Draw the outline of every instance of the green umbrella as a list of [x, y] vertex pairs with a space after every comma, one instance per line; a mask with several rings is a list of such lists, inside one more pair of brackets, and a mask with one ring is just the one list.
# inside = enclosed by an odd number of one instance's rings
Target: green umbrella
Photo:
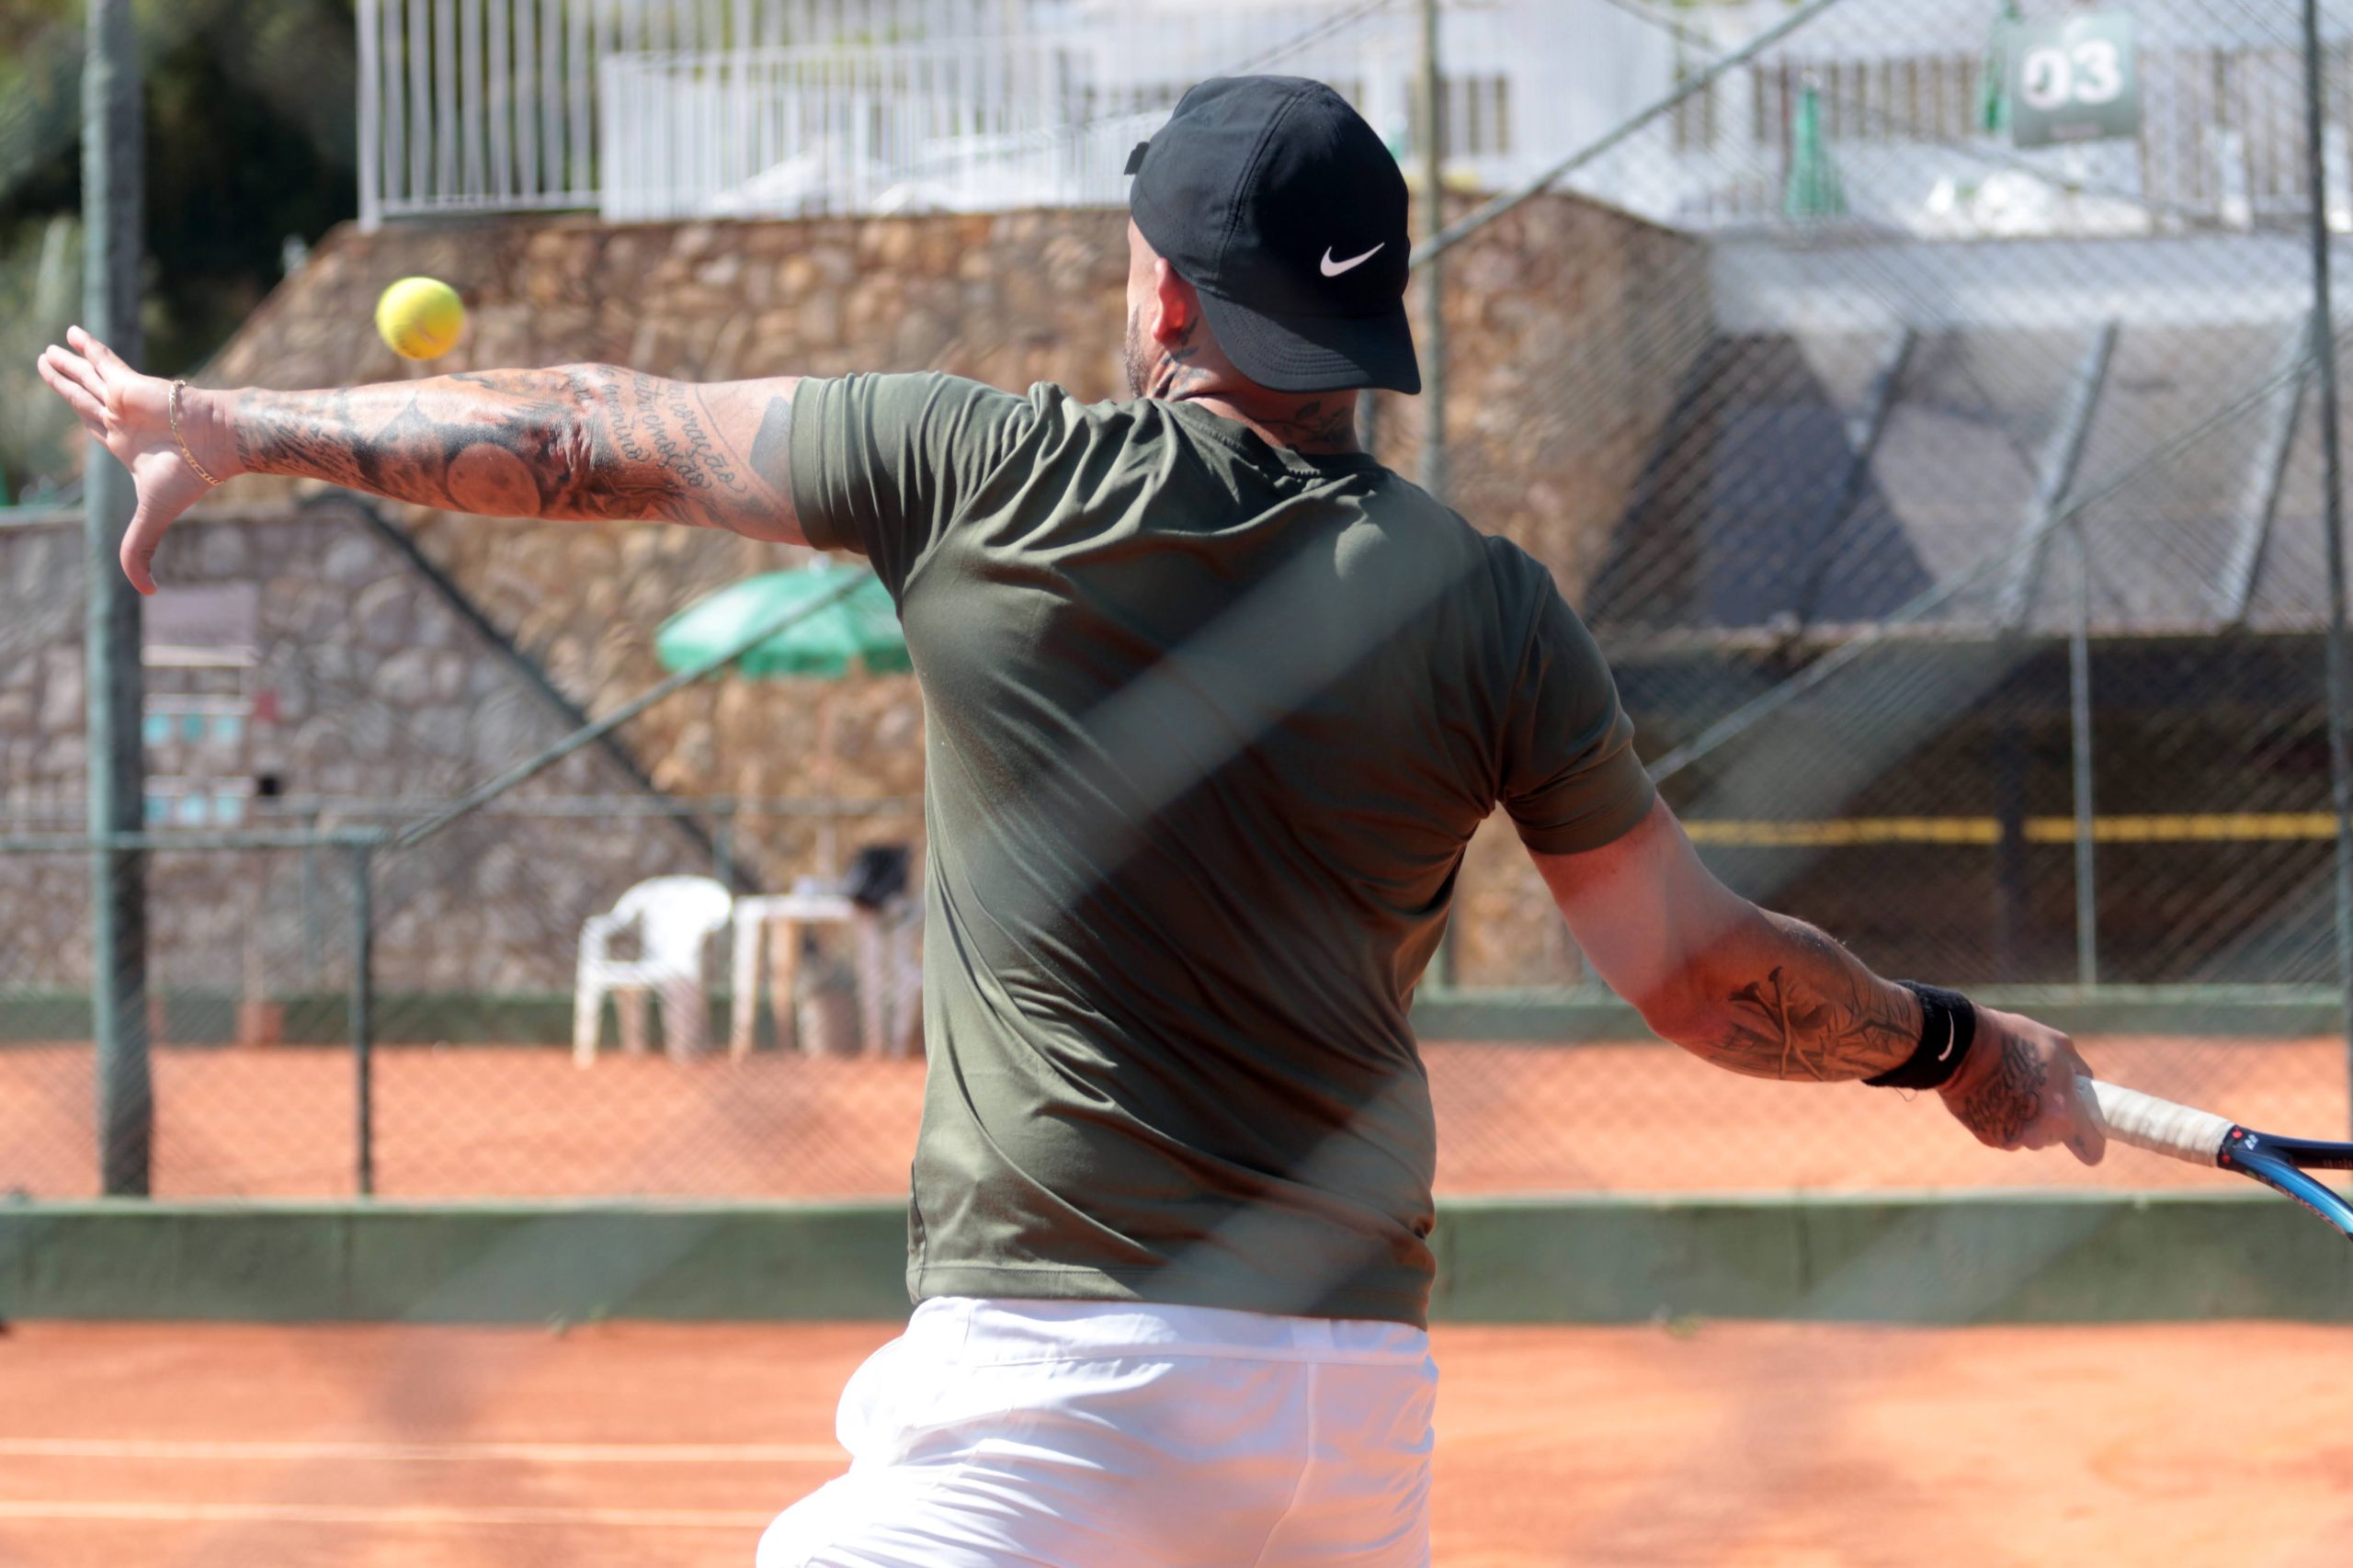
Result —
[[1784, 191], [1784, 214], [1792, 220], [1807, 220], [1840, 216], [1847, 210], [1839, 176], [1832, 162], [1822, 126], [1819, 93], [1811, 81], [1804, 85], [1793, 118], [1790, 153]]
[[2011, 30], [2025, 19], [2017, 0], [2004, 0], [1991, 28], [1985, 57], [1982, 66], [1976, 123], [1979, 130], [1990, 135], [2002, 135], [2009, 130], [2010, 109], [2007, 87]]
[[694, 604], [665, 622], [655, 637], [656, 654], [666, 670], [684, 670], [722, 653], [769, 624], [790, 618], [797, 608], [847, 592], [755, 644], [733, 666], [746, 676], [840, 677], [859, 669], [870, 673], [906, 673], [913, 668], [895, 608], [882, 585], [867, 569], [820, 562], [805, 570], [770, 573], [741, 581]]
[[[667, 620], [655, 635], [656, 654], [665, 667], [676, 672], [710, 661], [782, 619], [790, 622], [754, 644], [731, 667], [753, 677], [796, 676], [838, 680], [853, 673], [907, 673], [914, 668], [895, 608], [881, 582], [867, 569], [818, 562], [803, 570], [771, 573], [741, 581], [696, 603]], [[816, 779], [819, 791], [830, 798], [834, 788], [836, 707], [829, 693], [822, 704]], [[838, 871], [836, 824], [827, 815], [820, 823], [819, 873], [830, 879]], [[821, 607], [796, 617], [796, 607]]]

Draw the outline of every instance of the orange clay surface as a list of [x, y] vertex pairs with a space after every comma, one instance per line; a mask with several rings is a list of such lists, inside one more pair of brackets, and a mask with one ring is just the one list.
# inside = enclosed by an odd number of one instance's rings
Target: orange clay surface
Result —
[[[1707, 1323], [1680, 1336], [1659, 1329], [1443, 1327], [1434, 1529], [1440, 1568], [1725, 1564], [1764, 1567], [2161, 1563], [2335, 1568], [2353, 1558], [2353, 1329], [2221, 1323], [2189, 1325], [1938, 1330]], [[748, 1568], [764, 1521], [838, 1469], [830, 1410], [847, 1373], [892, 1330], [886, 1325], [689, 1326], [613, 1324], [573, 1331], [25, 1324], [0, 1338], [0, 1561], [14, 1568]]]
[[[713, 1197], [889, 1198], [903, 1195], [921, 1097], [922, 1062], [824, 1059], [762, 1051], [739, 1063], [603, 1056], [583, 1072], [559, 1049], [381, 1049], [375, 1057], [377, 1190], [381, 1196], [448, 1199], [654, 1194]], [[2090, 1172], [2063, 1155], [2004, 1155], [1979, 1148], [1930, 1096], [1912, 1099], [1856, 1085], [1789, 1085], [1737, 1078], [1665, 1046], [1631, 1044], [1567, 1048], [1437, 1043], [1425, 1048], [1440, 1126], [1439, 1191], [1458, 1194], [1622, 1190], [1763, 1191], [2097, 1185], [2138, 1187], [2215, 1182], [2216, 1176], [2128, 1150]], [[162, 1197], [329, 1197], [353, 1191], [353, 1085], [348, 1053], [325, 1048], [165, 1049], [155, 1052], [155, 1191]], [[2081, 1042], [2102, 1074], [2281, 1133], [2340, 1137], [2347, 1120], [2343, 1049], [2339, 1042], [2120, 1037]], [[0, 1050], [0, 1190], [63, 1198], [95, 1191], [90, 1050], [63, 1045]]]

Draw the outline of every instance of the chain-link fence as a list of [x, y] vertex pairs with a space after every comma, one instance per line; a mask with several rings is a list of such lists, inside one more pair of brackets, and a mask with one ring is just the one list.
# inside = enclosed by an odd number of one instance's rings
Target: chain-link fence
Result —
[[[123, 874], [142, 881], [147, 919], [143, 1035], [152, 1096], [150, 1184], [158, 1196], [284, 1197], [359, 1193], [403, 1197], [723, 1194], [831, 1197], [887, 1193], [902, 1183], [920, 1077], [902, 895], [869, 912], [847, 899], [817, 897], [799, 922], [769, 914], [748, 969], [728, 929], [710, 931], [687, 1003], [666, 975], [642, 973], [677, 903], [731, 870], [675, 828], [705, 812], [601, 798], [503, 803], [406, 849], [397, 835], [434, 809], [426, 802], [389, 811], [353, 801], [336, 813], [370, 825], [273, 833], [264, 811], [242, 833], [154, 833]], [[9, 941], [0, 982], [0, 1112], [9, 1129], [6, 1185], [42, 1197], [96, 1192], [103, 1096], [92, 1041], [87, 939], [60, 949]], [[849, 844], [904, 845], [920, 831], [909, 801], [722, 801], [743, 846], [731, 872], [737, 889], [758, 888], [761, 868], [794, 863], [760, 846], [767, 829], [787, 842], [821, 812], [836, 812]], [[24, 929], [88, 924], [90, 855], [68, 835], [19, 835], [0, 856], [8, 892], [26, 898]], [[583, 949], [622, 897], [657, 879], [650, 920]], [[797, 985], [779, 974], [785, 933], [799, 940]], [[882, 990], [883, 1023], [861, 1016], [861, 984]], [[738, 923], [753, 921], [761, 893], [735, 897]], [[137, 1138], [135, 1105], [113, 1135]]]
[[[2344, 333], [2317, 316], [2314, 226], [2353, 222], [2345, 124], [2346, 17], [2327, 12], [2315, 71], [2329, 107], [2307, 119], [2306, 54], [2296, 8], [2198, 0], [2105, 7], [1859, 1], [1717, 10], [1621, 3], [1675, 40], [1685, 90], [1569, 172], [1567, 182], [1631, 215], [1587, 243], [1650, 258], [1563, 313], [1578, 350], [1517, 366], [1515, 435], [1623, 472], [1618, 497], [1548, 552], [1612, 660], [1653, 768], [1713, 867], [1744, 893], [1824, 926], [1883, 971], [2056, 1001], [2166, 989], [2183, 1023], [2230, 987], [2319, 997], [2338, 984], [2326, 648], [2330, 609], [2325, 497], [2337, 489], [2314, 346]], [[2213, 1039], [2093, 1051], [2102, 1071], [2177, 1095], [2234, 1104], [2274, 1091], [2285, 1115], [2325, 1128], [2345, 1119], [2341, 1051]], [[1736, 1133], [1744, 1150], [1800, 1152], [1829, 1134], [1871, 1140], [1870, 1122], [1808, 1106]], [[1465, 983], [1540, 983], [1552, 953], [1505, 950], [1472, 935], [1461, 949]], [[1469, 903], [1534, 908], [1533, 881], [1503, 843], [1475, 865]], [[1452, 455], [1456, 500], [1479, 517], [1478, 472]], [[1467, 326], [1479, 304], [1467, 278], [1448, 307]], [[1524, 208], [1488, 221], [1543, 230]], [[1503, 442], [1489, 466], [1520, 483]]]
[[[2307, 124], [2306, 57], [2291, 9], [2225, 0], [2157, 0], [2109, 9], [1926, 0], [1677, 7], [1609, 0], [1611, 16], [1655, 32], [1681, 81], [1649, 110], [1557, 153], [1574, 165], [1540, 197], [1506, 209], [1456, 192], [1445, 269], [1448, 499], [1552, 563], [1609, 653], [1650, 762], [1711, 864], [1743, 892], [1824, 926], [1880, 968], [2019, 997], [2268, 1007], [2266, 1039], [2193, 1038], [2155, 1011], [2091, 1053], [2109, 1076], [2283, 1124], [2328, 1128], [2346, 1119], [2342, 1051], [2281, 1009], [2327, 1001], [2338, 980], [2327, 689], [2329, 450], [2318, 345], [2344, 335], [2318, 309], [2312, 225], [2353, 226], [2346, 17], [2326, 6], [2317, 150]], [[683, 686], [511, 787], [484, 790], [584, 718], [381, 521], [345, 510], [189, 526], [183, 593], [156, 601], [148, 633], [143, 1028], [158, 1193], [892, 1195], [903, 1190], [923, 1070], [905, 1012], [904, 902], [840, 900], [860, 848], [922, 848], [912, 787], [851, 800], [728, 793], [692, 767], [680, 714], [737, 681]], [[1427, 1058], [1441, 1119], [1443, 1191], [1837, 1187], [2080, 1179], [2054, 1164], [1992, 1161], [1919, 1106], [1731, 1079], [1640, 1038], [1585, 970], [1506, 827], [1473, 845]], [[100, 1081], [90, 1040], [91, 863], [80, 833], [80, 556], [70, 533], [10, 529], [0, 647], [0, 1185], [48, 1195], [94, 1191]], [[702, 937], [697, 999], [637, 1029], [633, 1002], [579, 994], [584, 946], [632, 888], [666, 877], [710, 879], [732, 902]], [[919, 723], [904, 679], [870, 716], [872, 746], [920, 767]], [[1407, 474], [1423, 465], [1413, 405], [1382, 400], [1380, 454]], [[717, 554], [665, 577], [676, 601], [615, 607], [650, 623], [733, 570]], [[1481, 998], [1518, 1003], [1507, 1042], [1469, 1040]], [[1689, 1157], [1665, 1174], [1639, 1152], [1670, 1131]], [[2135, 1186], [2162, 1173], [2127, 1162], [2097, 1177]], [[616, 930], [609, 963], [649, 957]], [[574, 1065], [584, 1017], [599, 1051]]]
[[[1892, 967], [1984, 983], [2334, 983], [2323, 641], [2327, 620], [2320, 417], [2314, 386], [2312, 210], [2346, 222], [2345, 126], [2325, 120], [2322, 181], [2306, 173], [2302, 51], [2290, 9], [2188, 0], [2100, 12], [2047, 5], [1989, 34], [1983, 5], [1832, 4], [1573, 176], [1692, 232], [1707, 255], [1628, 343], [1567, 360], [1526, 399], [1540, 419], [1638, 421], [1645, 455], [1615, 515], [1597, 518], [1580, 589], [1664, 779], [1700, 840], [1743, 889], [1812, 914]], [[1733, 42], [1657, 10], [1697, 78], [1733, 54]], [[2028, 121], [2072, 68], [2077, 94], [2052, 110], [2089, 141], [2031, 148]], [[2344, 75], [2342, 38], [2322, 63], [2332, 83]]]
[[[878, 1193], [901, 1185], [919, 1082], [908, 895], [923, 846], [919, 801], [908, 795], [676, 797], [653, 788], [635, 760], [654, 741], [620, 710], [592, 727], [543, 677], [369, 510], [338, 502], [250, 518], [192, 518], [174, 534], [169, 581], [143, 627], [145, 829], [97, 884], [84, 822], [80, 540], [61, 528], [0, 531], [8, 603], [0, 619], [0, 720], [14, 721], [0, 843], [0, 1186], [45, 1197], [97, 1192], [106, 1146], [164, 1196]], [[131, 1040], [110, 1058], [94, 1048], [94, 884], [128, 900], [144, 964], [116, 991]], [[826, 738], [851, 753], [877, 739], [849, 690]], [[664, 691], [710, 702], [713, 686], [687, 671], [637, 705], [662, 717]], [[722, 915], [686, 939], [698, 897], [714, 894]], [[632, 890], [652, 886], [636, 919], [610, 918]], [[835, 695], [812, 681], [794, 705], [823, 708]]]

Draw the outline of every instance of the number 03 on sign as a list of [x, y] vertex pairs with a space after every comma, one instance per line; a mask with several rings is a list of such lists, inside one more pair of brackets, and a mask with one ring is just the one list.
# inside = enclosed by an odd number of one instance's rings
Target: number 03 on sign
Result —
[[2009, 71], [2010, 120], [2016, 145], [2025, 148], [2090, 140], [2137, 136], [2140, 125], [2140, 96], [2132, 18], [2121, 12], [2086, 12], [2054, 22], [2013, 24], [2005, 41]]

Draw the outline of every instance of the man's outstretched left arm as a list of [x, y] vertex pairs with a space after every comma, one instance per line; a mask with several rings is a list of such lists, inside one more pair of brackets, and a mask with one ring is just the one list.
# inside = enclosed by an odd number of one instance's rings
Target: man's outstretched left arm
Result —
[[299, 392], [184, 391], [175, 415], [172, 383], [138, 373], [80, 328], [40, 357], [40, 373], [135, 479], [139, 506], [122, 547], [122, 567], [141, 592], [153, 592], [152, 560], [169, 524], [212, 484], [246, 472], [313, 478], [406, 502], [493, 517], [574, 519], [651, 518], [715, 528], [773, 542], [805, 542], [791, 498], [789, 454], [794, 379], [691, 384], [600, 364], [479, 372], [331, 391]]

